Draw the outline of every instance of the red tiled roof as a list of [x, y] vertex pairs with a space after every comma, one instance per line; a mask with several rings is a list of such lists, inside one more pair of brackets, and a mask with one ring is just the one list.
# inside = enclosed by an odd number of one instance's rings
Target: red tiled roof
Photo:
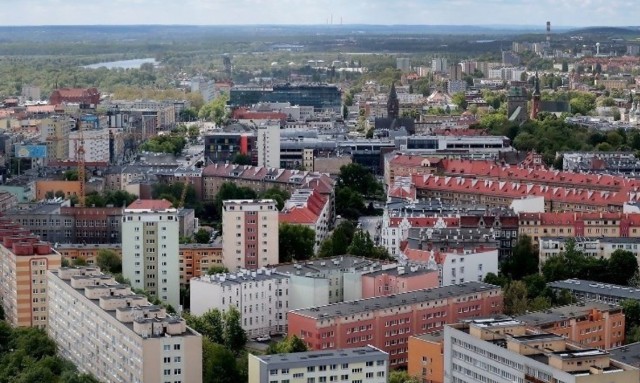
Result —
[[172, 208], [172, 204], [170, 201], [163, 199], [160, 200], [156, 199], [148, 200], [144, 200], [138, 199], [129, 205], [126, 209], [131, 209], [154, 210], [163, 210]]
[[26, 107], [26, 111], [29, 113], [54, 113], [55, 111], [55, 105], [30, 105]]
[[421, 157], [423, 156], [409, 155], [397, 154], [388, 162], [393, 165], [406, 166], [421, 166], [425, 163], [425, 166], [434, 166], [440, 163], [442, 159], [433, 158]]
[[279, 223], [300, 224], [314, 225], [317, 221], [318, 216], [312, 212], [309, 208], [305, 207], [295, 207], [285, 212], [281, 212], [279, 215]]

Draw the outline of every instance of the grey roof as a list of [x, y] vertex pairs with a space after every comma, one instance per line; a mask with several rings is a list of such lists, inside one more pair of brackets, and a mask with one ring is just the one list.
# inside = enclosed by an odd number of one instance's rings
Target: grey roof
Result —
[[319, 363], [324, 364], [340, 364], [346, 362], [354, 363], [375, 360], [388, 359], [388, 354], [372, 346], [353, 348], [345, 349], [312, 351], [296, 353], [265, 355], [251, 355], [264, 363], [270, 368], [276, 369], [281, 367], [292, 368], [315, 365]]
[[615, 305], [611, 305], [592, 301], [592, 302], [572, 304], [564, 306], [557, 307], [542, 311], [533, 312], [515, 317], [514, 319], [521, 321], [529, 325], [536, 326], [547, 324], [555, 323], [559, 321], [571, 318], [577, 318], [585, 316], [588, 316], [592, 309], [594, 309], [605, 312], [612, 310], [620, 310], [622, 307]]
[[540, 237], [539, 241], [557, 241], [565, 243], [570, 239], [577, 243], [586, 242], [613, 243], [627, 244], [640, 243], [640, 237], [570, 237]]
[[[318, 260], [287, 264], [280, 265], [275, 267], [278, 272], [284, 274], [293, 274], [317, 277], [322, 275], [326, 272], [334, 270], [347, 270], [350, 272], [367, 268], [371, 268], [372, 271], [375, 268], [381, 267], [381, 261], [364, 258], [349, 256], [340, 256], [342, 257], [337, 257]], [[310, 272], [310, 276], [306, 274]]]
[[75, 249], [120, 249], [122, 244], [59, 244], [56, 246], [56, 250]]
[[611, 359], [630, 365], [636, 367], [640, 367], [640, 342], [628, 344], [617, 348], [610, 349], [609, 351]]
[[[400, 266], [401, 270], [397, 267], [388, 269], [383, 269], [370, 272], [363, 274], [369, 276], [377, 276], [386, 274], [389, 275], [396, 276], [400, 275], [405, 276], [412, 276], [421, 275], [425, 274], [439, 272], [436, 270], [428, 269], [421, 267], [414, 266], [412, 267], [404, 266], [406, 267]], [[402, 273], [399, 271], [402, 270]]]
[[323, 306], [294, 310], [292, 312], [315, 319], [328, 319], [344, 315], [350, 315], [375, 310], [381, 310], [421, 302], [426, 302], [434, 300], [464, 295], [482, 291], [487, 291], [493, 289], [500, 289], [500, 287], [480, 282], [473, 281], [460, 284], [428, 289], [417, 290], [409, 292], [393, 295], [363, 299], [355, 301], [337, 303]]
[[608, 284], [585, 280], [573, 279], [569, 279], [562, 281], [557, 281], [548, 283], [548, 287], [559, 289], [565, 289], [594, 294], [601, 294], [601, 295], [617, 297], [623, 299], [629, 299], [640, 300], [640, 289], [633, 287]]
[[419, 335], [412, 336], [414, 337], [423, 340], [431, 342], [442, 342], [444, 338], [444, 332], [442, 331], [437, 331], [433, 332]]
[[204, 275], [200, 277], [192, 278], [192, 281], [199, 281], [214, 284], [218, 284], [223, 286], [236, 285], [247, 282], [254, 282], [285, 279], [289, 278], [289, 276], [277, 273], [272, 270], [264, 269], [259, 269], [255, 271], [244, 270], [236, 273], [224, 273], [209, 275]]

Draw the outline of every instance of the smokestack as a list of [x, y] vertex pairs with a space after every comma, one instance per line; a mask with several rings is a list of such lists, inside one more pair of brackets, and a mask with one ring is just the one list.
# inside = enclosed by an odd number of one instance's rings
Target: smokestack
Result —
[[550, 42], [551, 34], [551, 25], [550, 21], [547, 21], [546, 23], [546, 27], [547, 37], [546, 35], [547, 42]]

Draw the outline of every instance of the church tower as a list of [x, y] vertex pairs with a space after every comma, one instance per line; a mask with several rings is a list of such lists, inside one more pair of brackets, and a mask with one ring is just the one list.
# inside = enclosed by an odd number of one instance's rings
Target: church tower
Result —
[[533, 119], [537, 119], [537, 116], [540, 110], [541, 92], [540, 94], [539, 78], [537, 72], [536, 73], [534, 81], [534, 87], [535, 87], [534, 91], [532, 95], [532, 102], [530, 118]]
[[391, 119], [397, 119], [399, 116], [399, 102], [396, 91], [394, 82], [392, 83], [390, 93], [387, 102], [387, 117]]

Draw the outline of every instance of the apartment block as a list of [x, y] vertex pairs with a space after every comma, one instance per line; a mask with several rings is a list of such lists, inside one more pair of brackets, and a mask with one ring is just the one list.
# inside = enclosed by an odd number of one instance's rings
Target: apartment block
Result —
[[408, 353], [409, 359], [407, 369], [408, 374], [413, 377], [418, 377], [421, 383], [444, 383], [444, 335], [442, 331], [438, 331], [420, 335], [416, 335], [409, 337], [408, 346]]
[[231, 306], [236, 307], [242, 315], [242, 327], [250, 337], [265, 335], [286, 333], [287, 315], [289, 309], [289, 298], [290, 286], [288, 277], [274, 272], [273, 270], [261, 268], [253, 271], [243, 270], [236, 273], [229, 273], [203, 276], [191, 279], [190, 284], [190, 293], [191, 313], [201, 315], [212, 309], [217, 309], [224, 313]]
[[271, 355], [259, 355], [249, 354], [249, 383], [303, 383], [318, 382], [383, 383], [388, 382], [389, 364], [389, 355], [385, 352], [372, 346], [344, 349], [332, 351], [314, 351], [295, 353]]
[[611, 358], [609, 353], [603, 350], [583, 347], [567, 340], [560, 336], [529, 327], [511, 318], [495, 319], [491, 318], [444, 326], [444, 361], [445, 381], [454, 383], [481, 382], [509, 383], [518, 382], [615, 383], [637, 382], [640, 378], [640, 371], [636, 368]]
[[52, 249], [49, 243], [41, 242], [36, 236], [30, 235], [28, 231], [4, 218], [0, 218], [0, 303], [4, 311], [7, 322], [13, 326], [20, 327], [33, 327], [46, 328], [48, 319], [47, 310], [47, 291], [46, 274], [48, 270], [60, 267], [61, 263], [61, 257], [59, 253]]
[[559, 335], [586, 347], [605, 349], [609, 349], [620, 346], [624, 343], [625, 331], [625, 316], [621, 307], [597, 302], [580, 302], [580, 303], [557, 307], [542, 311], [528, 313], [514, 318], [530, 326], [534, 326], [544, 331]]
[[84, 160], [87, 162], [104, 162], [109, 163], [111, 160], [111, 134], [109, 129], [102, 129], [100, 130], [87, 130], [70, 132], [69, 137], [69, 160], [74, 161], [78, 161], [78, 149], [81, 145], [84, 150]]
[[296, 310], [289, 312], [288, 319], [288, 333], [300, 337], [311, 350], [323, 350], [373, 345], [390, 354], [390, 367], [398, 367], [406, 365], [408, 360], [408, 338], [412, 335], [441, 330], [446, 323], [454, 323], [461, 320], [498, 314], [502, 312], [502, 291], [500, 287], [478, 282], [471, 282], [463, 284], [422, 290], [405, 293]]
[[585, 255], [602, 259], [609, 259], [614, 252], [618, 250], [623, 250], [631, 252], [640, 260], [640, 238], [636, 237], [577, 237], [573, 238], [569, 237], [540, 237], [539, 242], [539, 258], [540, 264], [544, 263], [550, 256], [555, 256], [565, 251], [568, 240], [572, 238], [575, 249], [582, 251]]
[[275, 168], [280, 168], [280, 126], [279, 122], [269, 122], [258, 126], [257, 133], [258, 158], [257, 165], [260, 167]]
[[112, 251], [120, 257], [122, 257], [122, 248], [120, 244], [58, 244], [56, 249], [61, 255], [63, 259], [71, 263], [77, 259], [82, 259], [86, 261], [87, 265], [96, 265], [98, 254], [102, 251]]
[[411, 291], [439, 287], [439, 275], [438, 271], [414, 266], [398, 266], [391, 269], [382, 269], [362, 274], [362, 293], [361, 298], [366, 299], [381, 296], [385, 296], [403, 293]]
[[266, 200], [227, 200], [223, 202], [222, 214], [223, 236], [223, 258], [224, 266], [233, 271], [241, 269], [248, 269], [253, 270], [270, 265], [278, 264], [279, 258], [278, 250], [279, 242], [279, 228], [278, 211], [274, 200], [268, 199]]
[[181, 288], [185, 287], [189, 284], [191, 279], [205, 275], [210, 267], [223, 267], [222, 249], [222, 245], [218, 244], [179, 244], [180, 283]]
[[318, 250], [323, 240], [327, 238], [332, 222], [331, 201], [327, 197], [322, 195], [313, 189], [296, 189], [285, 203], [283, 210], [279, 215], [279, 223], [285, 223], [306, 226], [314, 230], [315, 235], [314, 252]]
[[640, 289], [628, 286], [624, 286], [602, 283], [594, 281], [575, 279], [568, 279], [566, 280], [550, 282], [546, 285], [557, 292], [564, 290], [569, 291], [577, 300], [594, 301], [609, 304], [619, 304], [623, 301], [629, 299], [640, 301]]
[[60, 355], [74, 363], [80, 371], [89, 373], [102, 382], [127, 382], [202, 383], [202, 336], [188, 327], [184, 319], [167, 313], [164, 307], [152, 305], [143, 295], [133, 294], [129, 286], [117, 283], [111, 276], [102, 274], [98, 268], [62, 268], [49, 271], [47, 275], [50, 323], [47, 330], [50, 337], [56, 342]]
[[180, 281], [179, 262], [179, 226], [177, 209], [173, 208], [170, 202], [163, 200], [136, 200], [124, 210], [122, 230], [123, 276], [131, 281], [132, 287], [144, 290], [176, 308], [180, 307], [179, 294]]

